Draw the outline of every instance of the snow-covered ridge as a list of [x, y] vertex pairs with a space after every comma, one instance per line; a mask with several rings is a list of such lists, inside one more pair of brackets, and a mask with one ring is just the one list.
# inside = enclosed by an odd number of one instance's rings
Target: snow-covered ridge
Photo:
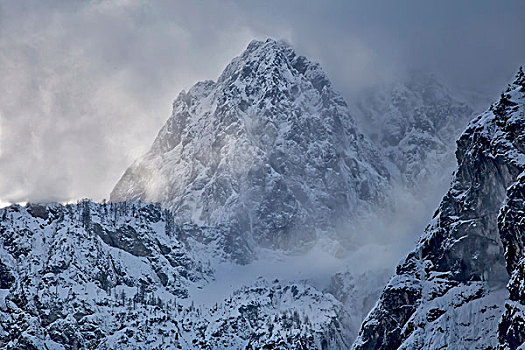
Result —
[[177, 227], [168, 213], [157, 205], [137, 202], [111, 203], [97, 203], [82, 201], [77, 204], [64, 206], [57, 204], [20, 206], [14, 205], [0, 210], [0, 347], [8, 349], [96, 349], [156, 349], [160, 348], [205, 349], [244, 348], [250, 344], [254, 349], [269, 344], [286, 344], [286, 348], [323, 348], [346, 349], [353, 337], [346, 331], [351, 319], [355, 324], [355, 317], [346, 312], [344, 305], [331, 294], [318, 290], [307, 282], [269, 281], [255, 278], [212, 302], [197, 305], [192, 294], [210, 287], [215, 278], [215, 270], [222, 263], [229, 264], [232, 257], [218, 249], [220, 242], [215, 241], [219, 228]]
[[286, 43], [269, 39], [265, 42], [253, 41], [242, 55], [232, 60], [216, 82], [208, 81], [198, 83], [187, 92], [182, 92], [174, 102], [172, 115], [159, 133], [150, 151], [127, 170], [111, 194], [111, 201], [139, 199], [158, 202], [171, 210], [181, 222], [211, 225], [225, 223], [238, 225], [239, 235], [247, 240], [266, 247], [298, 248], [320, 236], [346, 234], [353, 219], [383, 199], [389, 175], [381, 159], [369, 142], [357, 128], [344, 100], [333, 88], [320, 66], [299, 55]]
[[[0, 341], [5, 348], [52, 348], [93, 347], [112, 348], [111, 344], [119, 342], [119, 337], [129, 329], [129, 333], [143, 339], [148, 338], [143, 323], [156, 317], [153, 310], [161, 304], [170, 305], [176, 300], [187, 298], [187, 287], [195, 283], [202, 285], [211, 272], [191, 257], [179, 240], [172, 236], [174, 231], [166, 215], [157, 205], [136, 203], [101, 204], [84, 201], [76, 205], [63, 206], [58, 204], [20, 206], [16, 205], [1, 209], [0, 236], [2, 244], [0, 251], [3, 273], [2, 300], [0, 310], [1, 324]], [[127, 309], [134, 309], [135, 321], [125, 319], [122, 312]], [[121, 327], [122, 322], [128, 324], [127, 330]]]

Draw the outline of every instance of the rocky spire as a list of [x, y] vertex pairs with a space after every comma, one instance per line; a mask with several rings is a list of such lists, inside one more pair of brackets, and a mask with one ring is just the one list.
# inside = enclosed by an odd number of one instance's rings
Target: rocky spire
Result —
[[299, 55], [286, 42], [270, 40], [251, 42], [243, 53], [229, 64], [216, 82], [208, 81], [198, 83], [187, 92], [182, 92], [175, 101], [172, 115], [159, 133], [150, 151], [127, 170], [111, 194], [112, 201], [137, 199], [160, 202], [175, 213], [177, 220], [205, 224], [236, 224], [240, 237], [269, 247], [294, 248], [321, 235], [333, 237], [339, 232], [346, 231], [355, 216], [381, 200], [383, 190], [388, 182], [388, 173], [369, 142], [357, 129], [344, 100], [333, 88], [320, 66]]

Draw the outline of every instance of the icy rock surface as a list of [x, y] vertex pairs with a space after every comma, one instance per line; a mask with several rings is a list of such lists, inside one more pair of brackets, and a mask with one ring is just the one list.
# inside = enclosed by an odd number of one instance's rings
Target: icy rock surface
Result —
[[501, 127], [509, 136], [500, 142], [506, 142], [508, 152], [513, 152], [516, 158], [516, 166], [522, 171], [515, 183], [508, 188], [504, 205], [500, 211], [498, 220], [499, 228], [505, 251], [505, 258], [507, 265], [507, 269], [511, 277], [507, 286], [510, 294], [499, 326], [499, 337], [501, 344], [501, 349], [520, 349], [525, 347], [525, 249], [524, 245], [525, 239], [525, 174], [523, 170], [525, 162], [525, 115], [524, 111], [525, 97], [525, 74], [520, 69], [517, 79], [503, 94], [498, 104], [493, 106], [493, 111], [502, 119], [500, 123]]
[[499, 328], [500, 340], [502, 344], [502, 349], [516, 349], [525, 344], [525, 256], [524, 251], [525, 229], [525, 173], [522, 173], [518, 182], [509, 188], [505, 205], [501, 210], [499, 220], [500, 230], [505, 247], [505, 255], [507, 263], [507, 268], [511, 276], [508, 286], [509, 292], [509, 299], [505, 305], [505, 310], [500, 323]]
[[[521, 69], [515, 80], [489, 110], [472, 121], [458, 140], [456, 154], [458, 165], [453, 183], [417, 246], [398, 267], [395, 275], [386, 286], [377, 304], [364, 322], [353, 349], [432, 349], [450, 347], [470, 349], [494, 349], [499, 346], [514, 349], [524, 342], [523, 314], [523, 228], [523, 178], [519, 176], [525, 168], [524, 140], [525, 134], [525, 78]], [[507, 281], [511, 297], [505, 303], [508, 293], [504, 288]]]
[[351, 221], [383, 198], [389, 175], [381, 160], [368, 140], [358, 129], [343, 98], [335, 91], [320, 66], [299, 55], [284, 42], [269, 39], [264, 42], [252, 41], [244, 53], [229, 64], [217, 81], [206, 81], [195, 84], [188, 92], [181, 92], [173, 105], [173, 113], [159, 133], [149, 152], [129, 167], [112, 192], [111, 201], [136, 200], [159, 202], [172, 211], [180, 222], [211, 225], [236, 223], [239, 235], [262, 246], [287, 249], [299, 247], [321, 235], [347, 232]]

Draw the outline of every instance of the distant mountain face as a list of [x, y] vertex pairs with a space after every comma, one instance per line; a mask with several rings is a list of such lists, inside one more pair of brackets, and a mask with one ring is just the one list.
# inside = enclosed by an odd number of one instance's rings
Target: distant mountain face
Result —
[[[459, 139], [456, 154], [458, 165], [453, 183], [416, 248], [397, 268], [396, 274], [384, 289], [378, 303], [363, 323], [359, 336], [354, 345], [354, 349], [433, 349], [451, 346], [468, 349], [485, 349], [494, 348], [515, 349], [525, 341], [524, 308], [523, 239], [525, 232], [522, 221], [524, 211], [523, 173], [525, 169], [525, 76], [521, 69], [515, 80], [489, 110], [472, 121]], [[506, 302], [507, 291], [503, 288], [507, 282], [510, 296]]]
[[436, 174], [441, 174], [448, 183], [448, 170], [452, 171], [454, 164], [454, 155], [455, 141], [473, 116], [472, 108], [452, 93], [431, 74], [418, 71], [410, 73], [406, 79], [391, 86], [380, 87], [365, 91], [354, 102], [355, 115], [360, 127], [384, 156], [391, 173], [415, 193], [427, 181], [436, 180]]
[[327, 232], [334, 233], [340, 227], [346, 227], [361, 212], [381, 201], [388, 185], [389, 174], [370, 142], [358, 130], [343, 98], [333, 89], [329, 80], [318, 65], [299, 55], [287, 44], [269, 39], [265, 42], [253, 41], [243, 54], [230, 63], [216, 82], [208, 81], [198, 83], [187, 92], [182, 92], [174, 103], [172, 115], [159, 133], [149, 152], [130, 166], [111, 193], [111, 201], [138, 200], [159, 202], [174, 213], [177, 220], [209, 225], [225, 223], [238, 225], [240, 235], [267, 247], [290, 248], [299, 246]]

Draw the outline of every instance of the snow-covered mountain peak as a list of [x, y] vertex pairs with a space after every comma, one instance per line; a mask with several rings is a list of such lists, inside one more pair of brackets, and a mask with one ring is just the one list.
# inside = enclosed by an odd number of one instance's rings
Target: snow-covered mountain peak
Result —
[[[276, 41], [272, 39], [264, 41], [252, 41], [242, 55], [234, 59], [226, 68], [218, 80], [218, 83], [232, 84], [233, 83], [253, 85], [262, 90], [273, 89], [290, 90], [300, 77], [310, 80], [312, 84], [319, 92], [326, 86], [330, 86], [330, 82], [322, 70], [319, 64], [309, 61], [306, 57], [297, 55], [292, 47], [284, 41]], [[255, 81], [258, 85], [254, 85]]]
[[357, 212], [362, 211], [381, 200], [389, 176], [381, 160], [365, 137], [359, 132], [344, 100], [332, 87], [319, 65], [299, 55], [286, 43], [269, 39], [264, 42], [253, 41], [244, 52], [230, 63], [216, 82], [208, 81], [198, 83], [187, 92], [182, 92], [175, 101], [172, 115], [159, 133], [150, 151], [128, 169], [111, 194], [111, 201], [140, 200], [159, 202], [171, 210], [179, 221], [210, 225], [225, 223], [235, 226], [243, 239], [274, 247], [293, 247], [312, 240], [320, 234], [335, 234], [337, 228], [348, 227]]

